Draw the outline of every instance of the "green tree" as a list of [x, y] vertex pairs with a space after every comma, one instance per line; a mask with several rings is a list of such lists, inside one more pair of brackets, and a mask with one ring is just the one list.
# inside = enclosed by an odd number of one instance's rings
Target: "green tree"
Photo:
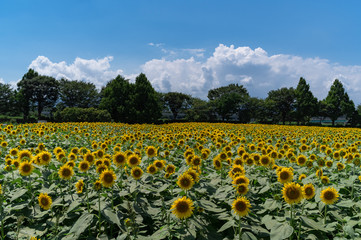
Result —
[[279, 118], [284, 125], [286, 121], [289, 117], [291, 113], [294, 109], [295, 103], [295, 91], [292, 87], [290, 88], [284, 88], [286, 87], [276, 90], [271, 90], [268, 94], [267, 100], [272, 101], [270, 102], [274, 111], [275, 115], [279, 117]]
[[189, 101], [190, 107], [190, 108], [186, 110], [186, 119], [189, 121], [200, 122], [205, 121], [209, 121], [210, 119], [210, 110], [209, 103], [206, 101], [199, 98], [197, 98], [191, 97]]
[[101, 99], [99, 107], [108, 111], [114, 121], [119, 122], [124, 122], [129, 123], [134, 119], [135, 111], [133, 104], [132, 97], [134, 93], [134, 85], [132, 84], [122, 76], [118, 75], [118, 76], [107, 83], [105, 87], [102, 88], [101, 93]]
[[4, 84], [0, 83], [0, 114], [8, 115], [9, 114], [13, 114], [16, 110], [15, 106], [16, 102], [16, 94], [9, 84]]
[[136, 77], [134, 88], [134, 95], [133, 102], [136, 113], [136, 118], [133, 120], [138, 123], [153, 123], [157, 121], [161, 116], [161, 110], [162, 108], [160, 103], [159, 94], [155, 91], [150, 82], [147, 78], [145, 74], [141, 73], [140, 75]]
[[46, 108], [53, 108], [58, 98], [59, 88], [59, 83], [53, 77], [37, 75], [35, 74], [29, 77], [36, 76], [32, 78], [28, 78], [30, 74], [28, 73], [23, 76], [25, 77], [18, 84], [18, 91], [21, 95], [21, 99], [25, 101], [24, 105], [25, 109], [24, 116], [29, 114], [30, 106], [31, 104], [37, 108], [38, 117], [40, 120], [42, 111]]
[[336, 120], [341, 116], [345, 115], [347, 119], [351, 118], [355, 110], [355, 106], [352, 100], [350, 100], [348, 94], [346, 93], [344, 88], [341, 82], [337, 79], [335, 79], [330, 89], [326, 98], [325, 98], [324, 102], [326, 106], [326, 112], [327, 116], [331, 119], [332, 123], [332, 126], [334, 126]]
[[312, 91], [311, 93], [309, 84], [307, 84], [305, 79], [301, 77], [298, 84], [296, 89], [295, 90], [295, 99], [296, 97], [295, 106], [295, 115], [298, 125], [301, 121], [304, 125], [304, 123], [309, 121], [310, 117], [314, 116], [316, 114], [317, 110], [317, 106], [318, 100], [314, 97]]
[[186, 110], [189, 103], [191, 97], [188, 95], [182, 93], [176, 92], [168, 92], [163, 95], [163, 100], [167, 108], [169, 108], [173, 115], [173, 120], [177, 119], [178, 113], [183, 110]]
[[64, 107], [74, 107], [83, 108], [98, 107], [100, 100], [100, 95], [94, 84], [75, 80], [71, 81], [66, 79], [60, 79], [60, 98], [62, 102]]
[[248, 90], [241, 85], [235, 84], [230, 84], [230, 85], [217, 88], [209, 90], [208, 94], [208, 98], [210, 102], [211, 107], [220, 115], [223, 121], [227, 119], [234, 114], [237, 113], [244, 108], [244, 104], [249, 97]]
[[22, 85], [26, 84], [24, 83], [39, 76], [39, 74], [35, 71], [33, 69], [29, 69], [27, 73], [25, 73], [21, 81], [16, 85], [18, 86], [17, 91], [16, 98], [17, 104], [20, 110], [23, 114], [23, 117], [26, 122], [28, 120], [31, 107], [31, 103], [30, 101], [32, 93], [31, 92], [26, 90], [27, 89], [21, 86]]

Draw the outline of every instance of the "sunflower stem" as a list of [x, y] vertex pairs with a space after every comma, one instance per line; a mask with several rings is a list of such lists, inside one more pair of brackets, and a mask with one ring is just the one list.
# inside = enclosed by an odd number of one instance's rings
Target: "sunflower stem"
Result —
[[[298, 232], [298, 236], [297, 239], [299, 240], [300, 239], [301, 231], [301, 220], [299, 220]], [[305, 203], [304, 201], [302, 204], [301, 212], [301, 216], [303, 216], [304, 209]]]
[[239, 230], [239, 240], [241, 240], [242, 231], [241, 220], [241, 216], [239, 216], [239, 222], [238, 220]]
[[324, 219], [324, 224], [326, 225], [327, 209], [327, 204], [325, 204], [325, 208]]

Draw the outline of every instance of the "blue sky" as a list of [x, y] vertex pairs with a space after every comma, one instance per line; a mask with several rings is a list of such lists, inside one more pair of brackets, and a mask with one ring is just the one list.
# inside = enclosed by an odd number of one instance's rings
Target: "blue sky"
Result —
[[118, 73], [132, 79], [141, 72], [145, 72], [156, 89], [160, 91], [181, 91], [204, 98], [209, 88], [235, 83], [244, 84], [252, 96], [265, 97], [270, 90], [285, 86], [296, 86], [299, 78], [303, 75], [311, 85], [311, 89], [317, 97], [324, 98], [335, 77], [341, 80], [355, 103], [361, 103], [361, 31], [361, 18], [359, 14], [361, 1], [213, 1], [173, 1], [147, 0], [141, 1], [79, 0], [75, 1], [15, 0], [1, 0], [0, 5], [0, 80], [14, 85], [31, 66], [42, 74], [94, 82], [98, 86], [103, 85]]

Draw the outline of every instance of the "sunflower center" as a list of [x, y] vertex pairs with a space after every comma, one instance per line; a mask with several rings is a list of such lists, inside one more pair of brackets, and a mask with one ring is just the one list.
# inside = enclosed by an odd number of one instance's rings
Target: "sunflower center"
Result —
[[288, 188], [286, 194], [289, 199], [298, 199], [300, 195], [300, 193], [297, 189], [293, 188], [289, 188], [289, 190]]
[[289, 178], [289, 173], [284, 171], [280, 173], [280, 179], [285, 180]]
[[136, 170], [133, 171], [133, 175], [136, 177], [138, 177], [142, 174], [141, 173], [140, 171], [136, 169]]
[[107, 174], [104, 175], [104, 181], [107, 183], [112, 183], [113, 182], [113, 178], [112, 174], [107, 173]]
[[247, 208], [247, 207], [246, 203], [242, 201], [238, 201], [235, 205], [235, 209], [238, 211], [242, 212], [246, 210]]
[[246, 187], [244, 185], [240, 185], [238, 188], [238, 192], [241, 193], [245, 192], [246, 191]]
[[133, 157], [132, 158], [131, 157], [129, 161], [131, 165], [133, 165], [137, 164], [138, 161], [137, 158]]
[[183, 178], [181, 181], [181, 185], [185, 187], [188, 187], [190, 184], [190, 182], [188, 178]]
[[335, 194], [333, 192], [329, 191], [327, 191], [326, 193], [325, 191], [324, 198], [327, 200], [333, 200], [335, 198]]
[[148, 149], [148, 155], [153, 155], [155, 153], [154, 149], [150, 149], [152, 148]]
[[220, 167], [221, 165], [220, 161], [216, 161], [215, 164], [217, 167]]
[[43, 197], [42, 199], [41, 197], [41, 201], [42, 205], [47, 206], [49, 204], [48, 199]]
[[184, 213], [188, 211], [189, 210], [189, 206], [187, 202], [179, 202], [176, 207], [177, 211], [181, 213]]
[[29, 164], [25, 164], [27, 165], [24, 165], [22, 169], [24, 173], [25, 172], [29, 172], [31, 169], [31, 168]]
[[116, 162], [119, 163], [123, 163], [125, 159], [123, 156], [117, 156], [116, 158]]
[[310, 187], [306, 188], [305, 189], [305, 193], [308, 197], [309, 196], [313, 194], [313, 192], [312, 188], [308, 188]]
[[237, 186], [238, 185], [243, 183], [247, 183], [246, 182], [244, 178], [238, 178], [236, 181]]

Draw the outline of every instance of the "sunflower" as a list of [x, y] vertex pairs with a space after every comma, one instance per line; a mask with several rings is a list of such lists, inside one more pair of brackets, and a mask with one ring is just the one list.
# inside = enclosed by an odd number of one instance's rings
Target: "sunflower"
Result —
[[184, 197], [176, 199], [171, 207], [171, 209], [173, 213], [176, 217], [180, 219], [184, 219], [190, 217], [193, 213], [194, 208], [192, 200], [184, 196]]
[[103, 158], [102, 161], [102, 163], [108, 167], [109, 168], [111, 164], [111, 161], [107, 158]]
[[194, 181], [194, 182], [198, 182], [199, 180], [199, 174], [193, 169], [189, 169], [185, 172], [190, 175]]
[[323, 202], [327, 205], [330, 204], [334, 204], [338, 199], [339, 195], [337, 191], [337, 190], [332, 187], [329, 187], [321, 191], [321, 193], [320, 197]]
[[222, 167], [222, 163], [219, 157], [217, 157], [213, 159], [213, 163], [214, 167], [216, 170], [220, 170]]
[[132, 177], [136, 180], [138, 180], [142, 177], [143, 173], [143, 170], [139, 167], [138, 166], [133, 168], [132, 167], [131, 173]]
[[102, 185], [101, 181], [100, 180], [96, 180], [94, 183], [94, 189], [98, 191], [101, 189]]
[[249, 179], [245, 176], [237, 176], [239, 177], [235, 177], [232, 182], [235, 186], [236, 187], [241, 184], [244, 184], [249, 185]]
[[65, 180], [70, 180], [74, 173], [72, 168], [66, 165], [64, 165], [59, 169], [58, 173], [60, 177], [61, 178]]
[[170, 165], [167, 165], [165, 170], [166, 170], [167, 173], [172, 174], [175, 172], [175, 166], [172, 164], [168, 164]]
[[196, 167], [200, 166], [202, 163], [202, 158], [198, 156], [194, 156], [192, 160], [192, 165]]
[[12, 161], [12, 165], [14, 165], [16, 169], [18, 169], [20, 165], [20, 161], [17, 159], [13, 159]]
[[321, 178], [321, 182], [324, 184], [328, 184], [330, 181], [328, 177], [328, 176], [323, 175]]
[[24, 162], [21, 162], [19, 167], [19, 171], [22, 176], [29, 176], [32, 172], [34, 167], [31, 163], [27, 161], [22, 161]]
[[21, 161], [26, 160], [30, 160], [32, 159], [32, 155], [30, 151], [28, 150], [21, 150], [18, 154], [18, 156], [17, 154], [19, 160]]
[[134, 167], [140, 164], [141, 162], [140, 157], [136, 154], [131, 154], [127, 159], [127, 163], [130, 167]]
[[66, 157], [65, 152], [61, 152], [57, 154], [56, 153], [56, 157], [58, 161], [65, 162], [66, 161]]
[[185, 173], [181, 175], [178, 178], [178, 179], [177, 183], [180, 188], [184, 190], [187, 190], [191, 189], [194, 184], [194, 181], [190, 174]]
[[39, 194], [38, 200], [40, 207], [44, 209], [45, 210], [46, 210], [50, 209], [52, 202], [52, 200], [50, 196], [49, 197], [47, 193], [40, 193], [40, 196]]
[[80, 179], [75, 185], [77, 192], [78, 193], [82, 193], [84, 185], [84, 183], [82, 179]]
[[297, 160], [296, 160], [298, 165], [300, 166], [304, 166], [305, 165], [307, 161], [307, 157], [303, 155], [299, 155], [297, 158]]
[[108, 169], [108, 167], [104, 164], [100, 164], [98, 165], [97, 166], [96, 171], [99, 175], [100, 174], [104, 171]]
[[288, 204], [291, 204], [298, 203], [303, 199], [304, 195], [302, 187], [300, 185], [293, 182], [289, 183], [285, 183], [285, 184], [282, 190], [283, 196], [283, 197]]
[[306, 178], [307, 176], [305, 174], [301, 174], [298, 179], [300, 180], [298, 181], [300, 181]]
[[77, 155], [71, 152], [68, 156], [68, 159], [71, 160], [76, 160], [77, 159]]
[[229, 175], [232, 179], [236, 176], [243, 175], [245, 175], [245, 171], [244, 167], [243, 167], [239, 165], [233, 165], [232, 169], [229, 171]]
[[288, 168], [283, 168], [277, 173], [278, 175], [278, 181], [281, 183], [286, 183], [292, 181], [293, 177], [293, 171], [292, 171]]
[[158, 171], [159, 170], [163, 169], [165, 165], [165, 161], [161, 160], [155, 160], [153, 164], [157, 167]]
[[249, 188], [248, 190], [248, 185], [244, 183], [238, 185], [237, 186], [236, 190], [239, 195], [244, 195], [248, 192]]
[[100, 178], [101, 182], [104, 187], [112, 187], [112, 186], [114, 183], [116, 179], [116, 177], [115, 173], [111, 170], [105, 170], [101, 173]]
[[83, 160], [83, 161], [80, 162], [78, 166], [79, 170], [79, 171], [84, 172], [88, 171], [88, 170], [90, 166], [88, 161]]
[[127, 158], [125, 154], [122, 152], [118, 151], [117, 153], [113, 155], [113, 162], [117, 167], [124, 166], [126, 162]]
[[315, 189], [312, 183], [309, 183], [303, 186], [304, 198], [308, 200], [312, 199], [315, 195]]
[[60, 153], [60, 152], [64, 152], [62, 148], [60, 147], [55, 147], [53, 151], [54, 154], [56, 155]]
[[17, 148], [12, 148], [9, 152], [11, 156], [17, 156], [19, 151]]
[[76, 167], [75, 166], [75, 162], [73, 161], [70, 161], [66, 162], [66, 165], [72, 168]]
[[156, 148], [152, 146], [148, 146], [146, 149], [146, 155], [150, 158], [157, 156], [157, 150]]
[[50, 163], [52, 156], [50, 152], [44, 151], [39, 154], [40, 165], [48, 165]]
[[158, 169], [157, 168], [154, 164], [150, 164], [147, 168], [147, 172], [153, 175], [154, 174], [156, 173]]
[[248, 199], [242, 196], [243, 197], [236, 197], [238, 198], [234, 200], [232, 204], [232, 208], [236, 214], [240, 216], [241, 217], [248, 215], [249, 211], [250, 211], [251, 205]]
[[345, 167], [346, 166], [342, 163], [338, 162], [337, 164], [337, 168], [339, 172], [340, 171], [344, 169]]
[[89, 162], [90, 165], [92, 165], [95, 159], [95, 158], [94, 154], [93, 154], [89, 152], [87, 154], [86, 152], [83, 156], [83, 159]]
[[263, 155], [261, 156], [259, 161], [262, 166], [269, 166], [271, 162], [271, 160], [269, 156], [267, 155]]

